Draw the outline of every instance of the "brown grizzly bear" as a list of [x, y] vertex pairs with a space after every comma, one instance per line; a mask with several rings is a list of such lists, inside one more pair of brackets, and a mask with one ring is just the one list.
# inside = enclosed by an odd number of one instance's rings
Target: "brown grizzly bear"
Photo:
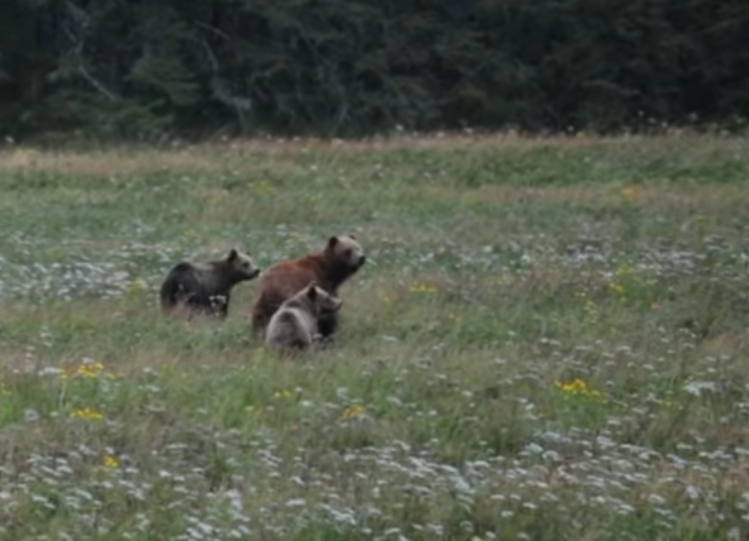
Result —
[[170, 270], [161, 286], [160, 297], [162, 310], [166, 313], [171, 313], [179, 307], [186, 308], [189, 314], [200, 313], [216, 316], [221, 319], [225, 318], [228, 312], [231, 290], [237, 283], [255, 278], [261, 272], [249, 257], [232, 249], [225, 258], [204, 263], [181, 262]]
[[[271, 318], [283, 303], [314, 281], [318, 286], [330, 295], [337, 296], [337, 289], [361, 268], [366, 260], [361, 247], [353, 235], [331, 237], [323, 250], [310, 254], [299, 259], [282, 262], [273, 266], [263, 275], [256, 293], [252, 316], [253, 331], [262, 336]], [[318, 319], [319, 334], [324, 338], [330, 338], [337, 328], [337, 313], [330, 313]]]
[[270, 346], [287, 349], [307, 349], [320, 340], [319, 327], [320, 319], [338, 311], [342, 304], [341, 300], [327, 293], [313, 282], [306, 288], [302, 290], [284, 302], [271, 318], [266, 331], [266, 343]]

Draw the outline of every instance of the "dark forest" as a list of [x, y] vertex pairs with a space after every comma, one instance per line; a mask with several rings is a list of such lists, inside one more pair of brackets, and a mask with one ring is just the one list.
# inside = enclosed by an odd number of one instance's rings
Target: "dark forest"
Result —
[[3, 0], [0, 10], [0, 126], [7, 137], [79, 133], [101, 138], [146, 139], [168, 135], [192, 136], [265, 133], [353, 136], [392, 131], [472, 128], [547, 131], [591, 130], [600, 133], [649, 129], [664, 125], [716, 126], [741, 130], [749, 111], [749, 3], [744, 0], [152, 0]]

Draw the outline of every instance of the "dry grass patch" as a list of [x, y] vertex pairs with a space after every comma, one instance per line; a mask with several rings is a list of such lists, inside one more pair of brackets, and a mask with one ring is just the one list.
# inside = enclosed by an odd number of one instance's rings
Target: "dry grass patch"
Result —
[[493, 203], [527, 205], [569, 204], [596, 207], [611, 207], [631, 205], [662, 208], [698, 209], [704, 212], [741, 207], [749, 204], [749, 190], [741, 186], [723, 186], [718, 190], [714, 185], [696, 186], [638, 186], [585, 185], [567, 186], [531, 187], [498, 185], [492, 186], [487, 185], [475, 188], [455, 187], [435, 184], [423, 187], [423, 192], [427, 197], [442, 201], [452, 201], [461, 200], [473, 203]]
[[588, 147], [596, 148], [627, 149], [640, 148], [644, 154], [660, 151], [666, 151], [686, 146], [699, 153], [725, 150], [727, 143], [738, 152], [746, 148], [747, 142], [739, 137], [733, 139], [711, 134], [701, 134], [684, 130], [677, 130], [657, 135], [631, 135], [603, 137], [582, 132], [569, 135], [529, 135], [510, 130], [504, 132], [476, 133], [448, 131], [368, 137], [357, 139], [326, 139], [313, 137], [236, 139], [229, 142], [207, 143], [222, 148], [227, 146], [233, 150], [278, 154], [295, 153], [310, 151], [345, 154], [386, 150], [418, 149], [433, 150], [490, 149], [508, 149], [527, 150], [538, 148], [578, 149]]
[[326, 155], [366, 154], [400, 150], [451, 151], [473, 150], [483, 152], [488, 150], [515, 151], [522, 152], [543, 149], [559, 152], [589, 148], [593, 152], [604, 151], [612, 156], [631, 157], [660, 155], [681, 152], [691, 158], [706, 158], [716, 153], [739, 157], [746, 151], [749, 145], [744, 138], [730, 138], [680, 131], [663, 136], [619, 136], [602, 138], [586, 134], [542, 136], [528, 136], [512, 131], [487, 134], [471, 134], [463, 132], [444, 132], [370, 137], [356, 140], [324, 139], [310, 137], [233, 139], [157, 149], [139, 148], [125, 148], [90, 152], [40, 150], [32, 147], [6, 148], [0, 152], [0, 171], [54, 171], [96, 177], [164, 171], [175, 173], [214, 173], [232, 169], [254, 169], [269, 168], [275, 171], [294, 171], [298, 169], [297, 156], [311, 152]]
[[226, 146], [218, 149], [208, 145], [197, 146], [174, 150], [150, 150], [136, 149], [108, 150], [95, 152], [49, 151], [26, 147], [22, 147], [0, 151], [0, 172], [49, 172], [98, 178], [107, 178], [120, 175], [136, 175], [161, 172], [173, 174], [200, 174], [219, 173], [241, 169], [271, 169], [275, 171], [293, 171], [297, 166], [291, 161], [274, 158], [271, 153], [263, 152], [248, 156], [243, 150]]

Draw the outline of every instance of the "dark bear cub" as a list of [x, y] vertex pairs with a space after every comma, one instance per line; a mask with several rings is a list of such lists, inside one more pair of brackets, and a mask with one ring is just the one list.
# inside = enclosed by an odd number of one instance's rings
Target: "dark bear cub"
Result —
[[260, 271], [248, 256], [232, 249], [224, 259], [202, 263], [181, 262], [170, 270], [161, 287], [160, 296], [162, 310], [166, 313], [172, 313], [179, 309], [185, 309], [190, 316], [197, 314], [210, 315], [222, 319], [227, 316], [232, 288], [238, 283], [250, 280], [258, 276]]

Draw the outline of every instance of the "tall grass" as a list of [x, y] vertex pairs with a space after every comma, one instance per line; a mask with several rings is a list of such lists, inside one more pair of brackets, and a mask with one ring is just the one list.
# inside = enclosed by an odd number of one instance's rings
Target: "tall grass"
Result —
[[[482, 138], [452, 137], [328, 143], [314, 140], [241, 142], [166, 150], [124, 149], [58, 153], [22, 148], [0, 152], [0, 539], [256, 540], [743, 539], [749, 531], [749, 269], [749, 166], [746, 140], [687, 135], [658, 138], [529, 140], [507, 135]], [[227, 322], [167, 320], [156, 307], [157, 288], [168, 267], [183, 258], [208, 258], [236, 245], [248, 251], [261, 267], [320, 248], [331, 234], [355, 232], [372, 260], [343, 289], [343, 322], [334, 348], [293, 361], [278, 357], [249, 335], [249, 310], [255, 282], [238, 286]]]

